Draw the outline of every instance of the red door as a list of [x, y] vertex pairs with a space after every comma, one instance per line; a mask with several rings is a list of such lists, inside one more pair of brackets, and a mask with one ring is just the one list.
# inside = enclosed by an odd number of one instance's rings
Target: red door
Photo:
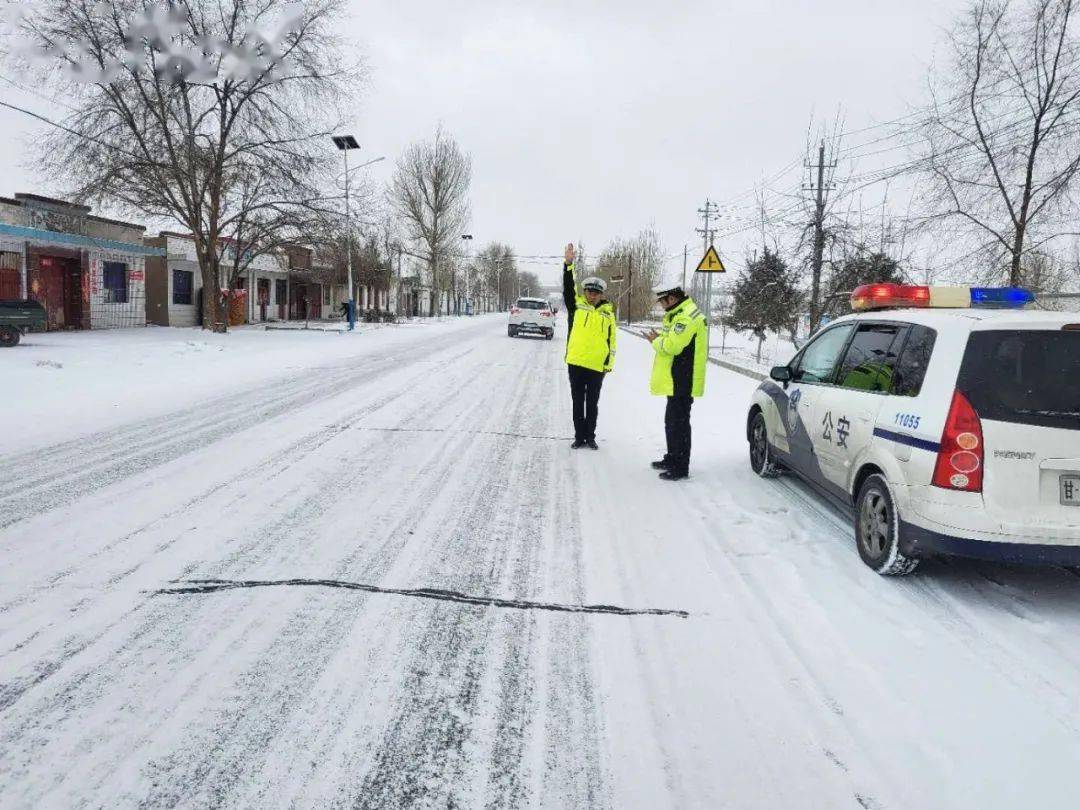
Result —
[[0, 268], [0, 300], [16, 300], [21, 298], [21, 281], [19, 271], [5, 268]]

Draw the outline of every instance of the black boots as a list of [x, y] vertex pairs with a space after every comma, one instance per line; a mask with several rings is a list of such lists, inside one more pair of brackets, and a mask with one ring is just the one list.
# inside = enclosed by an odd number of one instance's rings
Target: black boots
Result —
[[584, 445], [593, 450], [599, 450], [598, 445], [594, 439], [590, 439], [585, 441]]
[[659, 478], [663, 480], [674, 481], [682, 480], [688, 478], [688, 472], [668, 469], [661, 473], [660, 472]]
[[586, 446], [586, 441], [582, 439], [575, 439], [571, 445], [571, 449], [579, 449]]
[[651, 464], [652, 469], [657, 470], [668, 470], [670, 462], [669, 462], [666, 457], [660, 460], [654, 461]]

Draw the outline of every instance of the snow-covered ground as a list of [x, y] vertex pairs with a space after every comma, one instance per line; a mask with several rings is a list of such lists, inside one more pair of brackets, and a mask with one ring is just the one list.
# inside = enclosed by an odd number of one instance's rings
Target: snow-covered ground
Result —
[[[1075, 808], [1074, 766], [1080, 756], [1080, 578], [1066, 571], [955, 562], [927, 564], [910, 580], [883, 580], [861, 565], [846, 521], [790, 480], [758, 481], [747, 468], [744, 429], [752, 380], [711, 365], [706, 398], [695, 405], [693, 478], [677, 484], [662, 483], [648, 466], [661, 447], [663, 402], [646, 394], [651, 353], [645, 342], [621, 332], [617, 371], [606, 380], [600, 404], [600, 451], [570, 451], [569, 400], [561, 340], [508, 339], [499, 317], [347, 337], [240, 333], [202, 354], [219, 384], [191, 390], [203, 365], [179, 349], [131, 380], [146, 407], [112, 419], [78, 441], [47, 447], [20, 439], [23, 455], [7, 452], [0, 490], [0, 796], [3, 807], [151, 807], [964, 808]], [[72, 416], [84, 412], [79, 386], [62, 380], [71, 363], [30, 393], [42, 407], [62, 395]], [[10, 397], [0, 406], [6, 433], [29, 409]], [[278, 358], [274, 377], [246, 370], [266, 354]], [[102, 343], [129, 358], [125, 335]]]
[[194, 403], [306, 372], [317, 378], [327, 365], [377, 352], [388, 352], [412, 340], [417, 329], [426, 334], [450, 332], [467, 324], [464, 319], [446, 318], [414, 321], [397, 325], [358, 324], [354, 333], [343, 332], [343, 323], [314, 324], [311, 330], [300, 330], [304, 324], [276, 325], [273, 332], [257, 326], [235, 328], [226, 336], [195, 328], [149, 328], [80, 332], [28, 334], [17, 349], [0, 352], [0, 375], [6, 395], [0, 403], [5, 429], [0, 436], [0, 456], [173, 412]]

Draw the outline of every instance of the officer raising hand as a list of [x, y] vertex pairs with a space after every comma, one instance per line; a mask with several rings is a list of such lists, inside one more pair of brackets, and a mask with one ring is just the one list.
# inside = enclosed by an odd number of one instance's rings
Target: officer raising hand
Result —
[[575, 270], [575, 250], [573, 244], [568, 244], [564, 253], [563, 286], [564, 301], [568, 317], [568, 334], [566, 356], [572, 397], [575, 438], [572, 447], [598, 449], [595, 433], [598, 415], [598, 401], [605, 374], [613, 370], [617, 332], [613, 307], [604, 297], [606, 283], [598, 277], [587, 277], [582, 283], [582, 294], [577, 293]]

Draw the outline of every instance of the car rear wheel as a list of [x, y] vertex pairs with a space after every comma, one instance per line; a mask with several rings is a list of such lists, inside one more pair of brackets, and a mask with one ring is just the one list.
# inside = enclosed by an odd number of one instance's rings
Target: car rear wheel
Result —
[[20, 342], [21, 334], [19, 330], [13, 327], [0, 327], [0, 347], [8, 348], [16, 346]]
[[554, 336], [554, 330], [552, 329], [548, 329], [545, 334], [547, 340], [552, 340]]
[[865, 564], [881, 575], [900, 576], [912, 573], [918, 566], [920, 560], [903, 555], [900, 550], [900, 525], [895, 505], [886, 481], [881, 474], [873, 474], [863, 483], [856, 501], [855, 524], [856, 543], [860, 556]]
[[775, 477], [779, 474], [780, 468], [773, 458], [771, 448], [768, 441], [766, 422], [763, 414], [758, 412], [751, 423], [750, 436], [750, 461], [752, 470], [759, 476], [765, 478]]
[[516, 331], [513, 326], [508, 326], [508, 336], [511, 337], [515, 337], [516, 335]]

